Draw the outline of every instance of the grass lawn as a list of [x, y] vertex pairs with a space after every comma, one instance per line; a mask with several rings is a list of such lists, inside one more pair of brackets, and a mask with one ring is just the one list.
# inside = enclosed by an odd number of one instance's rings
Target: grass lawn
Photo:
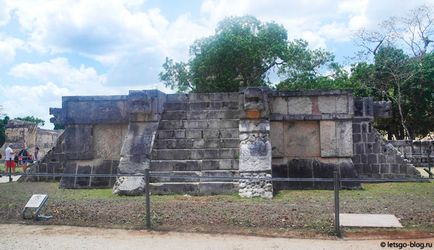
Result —
[[[333, 234], [333, 192], [326, 190], [283, 190], [271, 200], [240, 198], [237, 194], [208, 196], [168, 195], [163, 196], [151, 195], [153, 229], [194, 232], [255, 234], [274, 236], [302, 236], [306, 237], [320, 235], [327, 237]], [[84, 190], [58, 189], [58, 183], [10, 183], [0, 184], [0, 222], [5, 223], [29, 223], [70, 225], [136, 229], [145, 227], [144, 197], [140, 196], [135, 197], [117, 196], [111, 194], [111, 189], [90, 189]], [[398, 183], [364, 184], [362, 190], [344, 190], [340, 192], [341, 202], [340, 207], [342, 213], [366, 213], [393, 214], [400, 218], [404, 228], [391, 230], [395, 232], [416, 231], [422, 233], [434, 233], [434, 183]], [[42, 222], [24, 221], [20, 218], [20, 211], [31, 195], [37, 193], [49, 193], [49, 199], [44, 213], [54, 215], [51, 220]], [[344, 228], [345, 233], [379, 229], [356, 229]]]

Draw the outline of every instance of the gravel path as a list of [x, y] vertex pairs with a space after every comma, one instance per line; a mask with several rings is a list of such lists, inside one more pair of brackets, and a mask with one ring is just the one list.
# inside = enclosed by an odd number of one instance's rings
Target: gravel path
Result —
[[[398, 244], [409, 244], [412, 242], [434, 244], [434, 238], [407, 240], [325, 240], [303, 239], [274, 238], [232, 235], [220, 235], [185, 233], [176, 233], [150, 232], [142, 230], [131, 230], [109, 229], [82, 227], [73, 227], [69, 226], [0, 224], [0, 249], [60, 249], [64, 250], [71, 249], [99, 249], [103, 250], [114, 249], [118, 250], [125, 249], [168, 249], [172, 250], [181, 249], [281, 249], [343, 249], [347, 250], [354, 249], [386, 249], [381, 244], [393, 243]], [[403, 249], [411, 249], [409, 246]]]

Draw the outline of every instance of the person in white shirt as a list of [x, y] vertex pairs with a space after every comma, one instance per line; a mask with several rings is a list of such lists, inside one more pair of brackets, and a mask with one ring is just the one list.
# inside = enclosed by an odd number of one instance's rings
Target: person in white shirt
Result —
[[7, 148], [5, 150], [6, 168], [6, 173], [10, 172], [9, 171], [9, 169], [11, 169], [13, 174], [15, 174], [15, 167], [16, 167], [14, 159], [15, 155], [15, 154], [12, 148], [11, 149], [12, 144], [9, 144]]

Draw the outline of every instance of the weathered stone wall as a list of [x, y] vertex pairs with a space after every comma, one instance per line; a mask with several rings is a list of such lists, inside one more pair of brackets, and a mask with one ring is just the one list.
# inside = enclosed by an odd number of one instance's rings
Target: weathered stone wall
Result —
[[[294, 92], [273, 92], [270, 96], [270, 104], [271, 138], [273, 162], [273, 177], [300, 178], [331, 178], [335, 169], [339, 171], [342, 177], [350, 178], [357, 177], [357, 173], [354, 168], [351, 159], [353, 154], [352, 139], [353, 97], [349, 91], [296, 91]], [[275, 182], [273, 186], [277, 189], [296, 188], [329, 188], [333, 186], [329, 183], [307, 182], [293, 183]], [[353, 183], [344, 183], [345, 187], [352, 188], [358, 186]]]
[[127, 109], [127, 95], [121, 95], [119, 96], [66, 96], [62, 97], [62, 108], [50, 108], [50, 114], [55, 116], [50, 120], [55, 124], [109, 124], [128, 123], [129, 119]]
[[93, 126], [93, 149], [94, 153], [93, 157], [96, 159], [115, 160], [119, 160], [123, 139], [127, 135], [128, 127], [126, 124], [97, 124]]
[[[46, 154], [40, 161], [33, 165], [28, 169], [29, 173], [55, 174], [60, 174], [64, 172], [64, 166], [66, 162], [63, 151], [64, 133], [62, 133], [58, 138], [54, 147], [46, 153]], [[62, 178], [58, 177], [46, 176], [31, 176], [33, 177], [20, 178], [19, 181], [58, 181]]]
[[18, 120], [10, 120], [6, 126], [5, 135], [6, 133], [6, 140], [4, 145], [0, 149], [3, 156], [4, 150], [7, 146], [7, 145], [12, 144], [13, 149], [18, 152], [26, 144], [29, 148], [31, 154], [34, 155], [35, 147], [39, 147], [39, 151], [38, 156], [41, 160], [45, 155], [55, 144], [59, 136], [64, 130], [50, 130], [42, 129], [38, 128], [36, 124], [24, 121]]
[[56, 144], [56, 142], [63, 130], [52, 130], [42, 129], [38, 128], [36, 138], [35, 147], [37, 146], [39, 147], [39, 151], [38, 156], [39, 160], [43, 158]]
[[[150, 168], [151, 156], [151, 152], [164, 104], [166, 100], [166, 95], [159, 91], [153, 90], [145, 91], [130, 91], [128, 98], [128, 104], [127, 109], [129, 116], [129, 122], [127, 135], [123, 141], [118, 172], [126, 174], [143, 174], [145, 170]], [[113, 188], [113, 193], [117, 194], [132, 195], [138, 195], [142, 194], [145, 187], [144, 178], [127, 176], [118, 178]]]
[[434, 167], [434, 141], [432, 140], [425, 141], [415, 140], [414, 141], [408, 140], [387, 140], [386, 143], [392, 145], [402, 154], [404, 158], [409, 160], [414, 166], [419, 167], [430, 167], [428, 166]]
[[420, 177], [420, 174], [408, 160], [395, 148], [390, 143], [386, 143], [382, 137], [372, 125], [373, 117], [386, 117], [389, 115], [380, 111], [385, 109], [381, 107], [381, 103], [377, 103], [373, 102], [372, 98], [362, 98], [355, 101], [355, 117], [352, 124], [353, 140], [353, 148], [354, 154], [352, 158], [355, 167], [360, 176], [364, 177], [381, 178], [395, 178], [416, 177]]
[[[72, 96], [62, 98], [62, 108], [50, 109], [50, 113], [54, 115], [51, 122], [61, 125], [65, 125], [65, 130], [61, 139], [53, 150], [39, 165], [34, 167], [38, 172], [62, 172], [68, 174], [117, 174], [120, 156], [123, 139], [127, 133], [129, 118], [127, 96], [94, 96], [84, 97]], [[115, 182], [114, 178], [102, 177], [63, 177], [60, 182], [60, 187], [70, 188], [112, 187]]]
[[321, 156], [320, 141], [320, 129], [318, 121], [271, 121], [271, 138], [273, 153], [273, 159], [274, 163], [280, 163], [288, 161], [288, 159], [297, 158], [313, 158]]
[[29, 147], [32, 154], [33, 154], [37, 136], [38, 129], [36, 124], [24, 121], [18, 120], [10, 120], [6, 126], [5, 130], [5, 134], [6, 138], [5, 143], [1, 149], [3, 154], [5, 149], [7, 145], [12, 144], [12, 150], [19, 151], [25, 144]]
[[[50, 156], [53, 160], [45, 159], [38, 171], [44, 170], [44, 164], [51, 165], [58, 170], [62, 168], [64, 173], [71, 174], [90, 174], [143, 173], [145, 168], [149, 167], [150, 151], [153, 139], [165, 99], [166, 95], [156, 90], [147, 90], [143, 91], [132, 91], [126, 96], [93, 96], [83, 97], [75, 96], [62, 98], [62, 108], [50, 109], [50, 113], [54, 115], [52, 121], [56, 124], [66, 125], [66, 129], [57, 149]], [[122, 193], [123, 186], [127, 186], [131, 192], [131, 185], [142, 185], [143, 181], [138, 178], [127, 177], [117, 179], [102, 177], [63, 177], [60, 182], [60, 187], [70, 188], [113, 187], [116, 181], [116, 193]]]

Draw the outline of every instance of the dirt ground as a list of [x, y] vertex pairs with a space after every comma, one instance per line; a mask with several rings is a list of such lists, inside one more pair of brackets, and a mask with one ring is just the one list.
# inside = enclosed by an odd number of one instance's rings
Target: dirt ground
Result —
[[382, 240], [323, 240], [301, 239], [278, 238], [217, 234], [203, 234], [168, 232], [170, 233], [154, 232], [150, 232], [143, 230], [127, 230], [47, 225], [45, 226], [34, 225], [0, 224], [0, 234], [3, 238], [0, 242], [0, 249], [62, 249], [66, 250], [71, 249], [91, 249], [98, 250], [117, 249], [168, 249], [172, 250], [181, 249], [187, 249], [191, 250], [198, 249], [272, 249], [330, 249], [337, 250], [341, 249], [345, 250], [352, 249], [383, 249], [382, 244], [394, 244], [403, 246], [413, 244], [423, 245], [428, 247], [434, 245], [434, 238], [417, 239], [409, 240], [396, 239]]
[[[313, 238], [334, 239], [333, 222], [333, 192], [324, 190], [296, 191], [283, 191], [271, 200], [257, 199], [243, 199], [235, 195], [199, 196], [167, 195], [168, 196], [151, 196], [152, 208], [152, 224], [154, 230], [162, 232], [181, 232], [222, 233], [279, 237]], [[0, 185], [0, 223], [10, 223], [47, 225], [45, 224], [125, 229], [145, 229], [145, 216], [144, 197], [125, 197], [113, 196], [110, 189], [96, 190], [60, 190], [57, 183], [8, 183]], [[395, 238], [413, 238], [434, 237], [434, 183], [411, 183], [389, 184], [366, 184], [363, 190], [345, 190], [341, 192], [341, 213], [388, 213], [396, 215], [405, 228], [400, 229], [364, 229], [344, 228], [344, 237], [387, 238], [391, 235]], [[52, 219], [45, 221], [22, 220], [19, 213], [31, 195], [36, 193], [47, 193], [49, 197], [46, 207], [42, 213], [52, 215]]]

